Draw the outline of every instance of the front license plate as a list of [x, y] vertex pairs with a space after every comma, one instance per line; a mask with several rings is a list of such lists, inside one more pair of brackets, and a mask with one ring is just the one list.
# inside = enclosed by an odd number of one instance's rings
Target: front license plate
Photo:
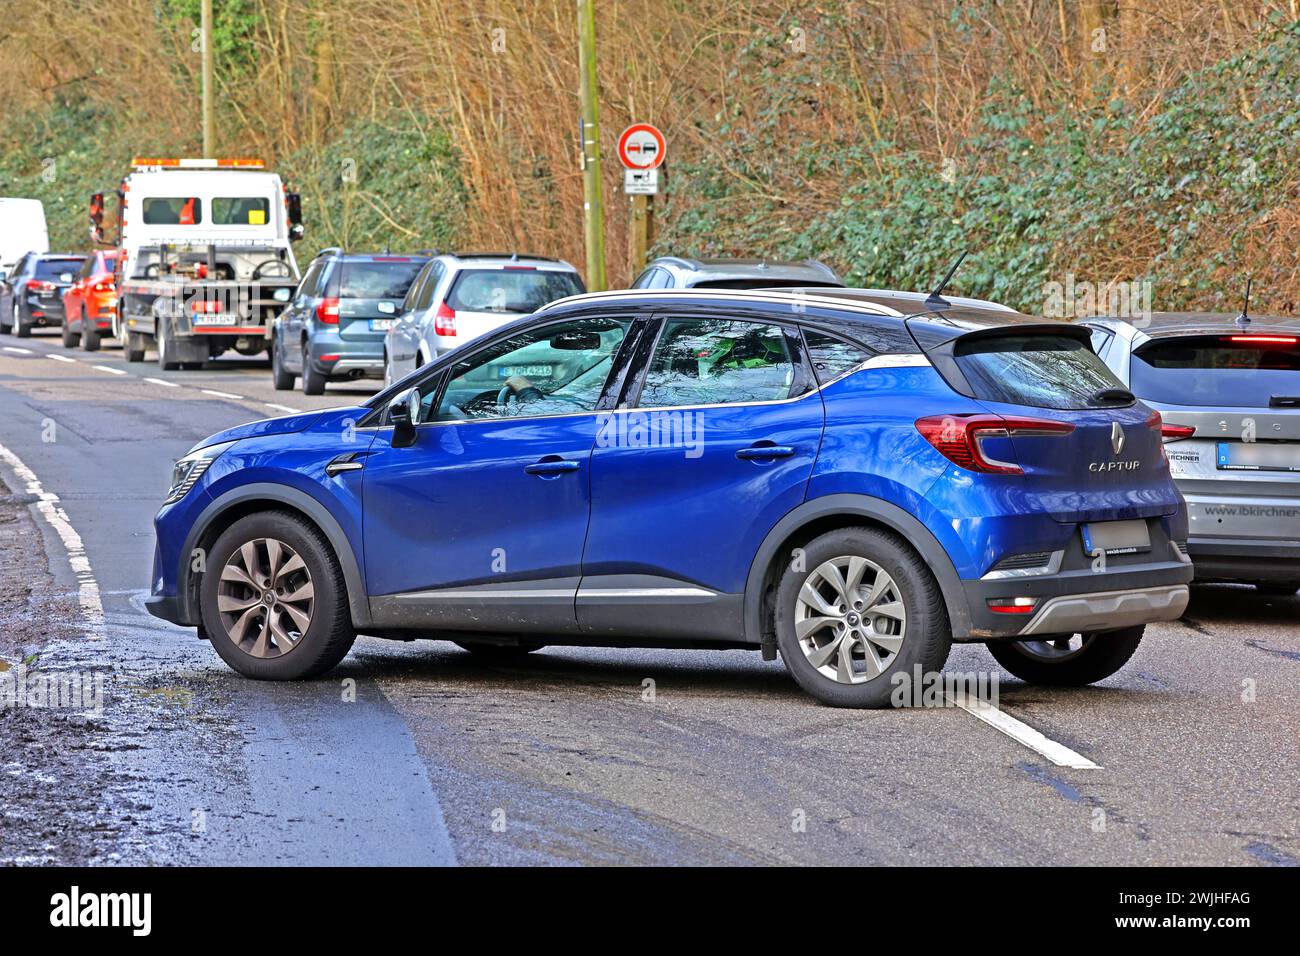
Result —
[[239, 316], [234, 313], [211, 313], [195, 317], [194, 325], [199, 326], [233, 326], [238, 324]]
[[1096, 555], [1099, 551], [1109, 555], [1135, 553], [1151, 550], [1149, 529], [1145, 519], [1094, 523], [1086, 523], [1081, 526], [1085, 554]]
[[386, 331], [392, 328], [394, 319], [370, 319], [370, 327], [371, 331]]
[[1217, 447], [1217, 469], [1224, 470], [1300, 472], [1300, 443], [1218, 442]]
[[499, 377], [504, 379], [516, 376], [522, 376], [532, 379], [539, 379], [550, 378], [553, 374], [553, 365], [534, 365], [504, 366], [499, 369]]

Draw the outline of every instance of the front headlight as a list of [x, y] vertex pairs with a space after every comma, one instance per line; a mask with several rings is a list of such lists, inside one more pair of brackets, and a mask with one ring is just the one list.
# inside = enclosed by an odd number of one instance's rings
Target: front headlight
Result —
[[191, 452], [175, 463], [172, 474], [171, 483], [164, 504], [170, 504], [180, 500], [190, 491], [214, 460], [235, 443], [227, 442], [213, 445]]

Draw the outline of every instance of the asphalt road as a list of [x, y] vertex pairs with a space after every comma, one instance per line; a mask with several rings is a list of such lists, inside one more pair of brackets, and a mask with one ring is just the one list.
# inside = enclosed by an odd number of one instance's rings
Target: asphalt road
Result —
[[[294, 685], [258, 684], [233, 675], [203, 641], [144, 614], [153, 545], [151, 523], [173, 461], [198, 439], [225, 426], [290, 410], [349, 403], [375, 390], [372, 385], [332, 387], [322, 399], [272, 391], [265, 363], [224, 359], [201, 371], [161, 373], [154, 364], [126, 365], [119, 351], [70, 352], [41, 334], [0, 342], [0, 470], [14, 506], [28, 503], [46, 554], [14, 546], [52, 586], [26, 590], [28, 606], [1, 618], [0, 656], [40, 646], [42, 667], [109, 671], [104, 715], [84, 722], [47, 710], [0, 763], [28, 803], [0, 814], [0, 862], [398, 863], [679, 863], [1138, 864], [1300, 865], [1300, 598], [1265, 598], [1242, 586], [1198, 587], [1184, 621], [1150, 627], [1138, 655], [1120, 674], [1091, 689], [1062, 690], [1027, 687], [1001, 672], [999, 712], [980, 718], [958, 707], [860, 712], [822, 708], [756, 653], [549, 649], [509, 666], [484, 665], [448, 643], [360, 640], [346, 662], [322, 680]], [[955, 648], [947, 670], [1000, 672], [982, 647]], [[1044, 752], [1072, 754], [1088, 770], [1057, 765]], [[75, 574], [68, 556], [80, 539], [88, 565]], [[994, 724], [1020, 721], [1010, 736]]]

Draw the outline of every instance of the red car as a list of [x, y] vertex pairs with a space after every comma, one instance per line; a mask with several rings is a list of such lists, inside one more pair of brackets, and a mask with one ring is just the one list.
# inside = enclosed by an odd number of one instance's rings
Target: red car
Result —
[[73, 284], [64, 295], [64, 320], [62, 330], [62, 342], [65, 347], [73, 347], [79, 338], [83, 348], [88, 351], [98, 350], [101, 338], [109, 332], [117, 302], [116, 285], [114, 271], [118, 255], [118, 250], [96, 252], [89, 256]]

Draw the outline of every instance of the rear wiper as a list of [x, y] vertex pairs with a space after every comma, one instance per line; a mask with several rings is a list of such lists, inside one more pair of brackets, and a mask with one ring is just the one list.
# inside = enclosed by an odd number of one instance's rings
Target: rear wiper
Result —
[[1291, 408], [1300, 408], [1300, 396], [1291, 396], [1275, 395], [1270, 398], [1270, 407]]
[[1094, 392], [1090, 397], [1090, 401], [1095, 404], [1116, 403], [1120, 402], [1131, 403], [1136, 401], [1136, 396], [1126, 388], [1120, 387], [1107, 387]]

